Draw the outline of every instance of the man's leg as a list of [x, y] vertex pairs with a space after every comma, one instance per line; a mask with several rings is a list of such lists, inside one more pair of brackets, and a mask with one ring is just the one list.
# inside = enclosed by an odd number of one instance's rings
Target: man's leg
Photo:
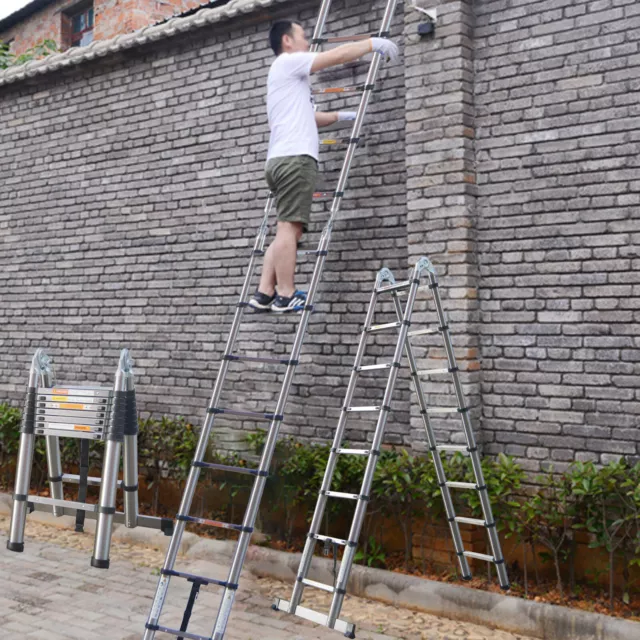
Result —
[[279, 296], [291, 297], [295, 291], [294, 278], [297, 256], [297, 246], [303, 232], [302, 223], [296, 222], [278, 221], [276, 236], [265, 254], [263, 269], [258, 292], [270, 296], [274, 295], [276, 283]]

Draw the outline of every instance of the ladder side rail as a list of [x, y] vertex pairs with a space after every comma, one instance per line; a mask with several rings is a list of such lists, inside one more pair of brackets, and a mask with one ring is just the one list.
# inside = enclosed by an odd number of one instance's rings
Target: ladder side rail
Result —
[[[340, 176], [335, 191], [336, 195], [332, 203], [330, 216], [327, 226], [331, 229], [340, 209], [343, 196], [338, 194], [344, 193], [352, 162], [354, 158], [357, 145], [352, 142], [348, 147]], [[366, 112], [373, 92], [373, 88], [366, 88], [363, 93], [351, 134], [351, 139], [357, 139], [360, 134]], [[376, 81], [381, 62], [381, 54], [374, 53], [365, 83], [366, 87], [373, 87]], [[398, 0], [389, 0], [387, 5], [380, 29], [380, 33], [388, 32], [391, 22], [396, 9]]]
[[[375, 286], [370, 301], [368, 310], [356, 355], [354, 366], [351, 372], [346, 394], [335, 433], [319, 495], [308, 534], [317, 534], [321, 526], [328, 497], [322, 492], [330, 490], [339, 454], [337, 452], [343, 440], [348, 416], [347, 407], [351, 405], [358, 378], [358, 373], [357, 369], [360, 365], [365, 351], [368, 334], [367, 330], [373, 320], [377, 295]], [[309, 535], [306, 541], [291, 599], [289, 612], [294, 614], [300, 602], [304, 589], [304, 584], [300, 581], [307, 577], [313, 559], [313, 555], [317, 541], [313, 536]]]
[[24, 551], [24, 534], [28, 509], [28, 499], [35, 446], [35, 408], [37, 400], [37, 387], [52, 387], [54, 383], [54, 375], [50, 359], [42, 349], [38, 349], [32, 360], [22, 420], [17, 467], [9, 536], [7, 543], [8, 550], [19, 552]]
[[[216, 379], [194, 455], [194, 462], [201, 462], [206, 454], [215, 417], [211, 410], [216, 407], [219, 401], [230, 363], [225, 357], [233, 353], [245, 306], [238, 305], [236, 309]], [[256, 237], [239, 299], [244, 303], [249, 292], [254, 274], [258, 255], [263, 251], [268, 228], [268, 220], [276, 199], [270, 193], [265, 206], [264, 215]], [[144, 635], [144, 640], [153, 640], [156, 631], [148, 627], [157, 625], [169, 587], [170, 575], [162, 573], [159, 579]], [[171, 571], [175, 564], [186, 525], [184, 520], [176, 520], [162, 570]], [[192, 464], [179, 507], [178, 513], [185, 515], [190, 511], [200, 474], [201, 468]]]
[[[45, 438], [45, 444], [48, 474], [48, 479], [51, 497], [56, 500], [63, 500], [62, 469], [59, 437], [46, 435]], [[53, 506], [53, 515], [59, 518], [62, 514], [59, 506]]]
[[487, 530], [501, 587], [506, 590], [509, 586], [509, 582], [495, 522], [478, 451], [477, 444], [469, 416], [469, 412], [466, 406], [463, 392], [459, 377], [455, 355], [451, 340], [446, 318], [439, 293], [439, 288], [436, 275], [429, 272], [430, 286], [440, 324], [443, 328], [443, 340], [450, 368], [453, 373], [454, 388], [470, 453], [471, 460]]
[[[405, 344], [405, 351], [409, 364], [413, 388], [416, 394], [425, 432], [444, 504], [446, 516], [452, 536], [455, 551], [464, 580], [471, 580], [471, 573], [469, 565], [464, 553], [464, 546], [458, 522], [455, 519], [456, 514], [450, 490], [446, 483], [446, 476], [440, 455], [437, 449], [437, 441], [428, 414], [428, 405], [420, 377], [418, 373], [418, 367], [411, 343], [408, 337]], [[394, 296], [394, 301], [397, 317], [401, 318], [403, 314], [401, 302], [398, 296]]]
[[[295, 370], [295, 363], [299, 357], [307, 327], [313, 308], [313, 303], [321, 278], [326, 260], [326, 250], [330, 242], [331, 232], [326, 227], [320, 239], [317, 258], [309, 289], [308, 300], [304, 307], [291, 352], [290, 363], [287, 367], [274, 414], [283, 416]], [[222, 640], [235, 597], [236, 590], [225, 586], [213, 633], [213, 640]], [[267, 478], [263, 475], [255, 478], [242, 526], [253, 529]], [[244, 531], [239, 536], [228, 578], [228, 583], [237, 585], [250, 541], [251, 533]], [[282, 420], [274, 418], [270, 425], [259, 467], [260, 471], [266, 471], [270, 468]]]
[[126, 401], [124, 434], [123, 443], [123, 480], [122, 485], [124, 502], [125, 526], [129, 528], [136, 527], [138, 523], [139, 511], [138, 482], [138, 421], [135, 388], [132, 366], [128, 350], [124, 349], [121, 354], [121, 363], [124, 358], [123, 367], [127, 366], [127, 373], [125, 385], [126, 390], [125, 403]]
[[[394, 390], [415, 301], [418, 290], [419, 280], [414, 269], [413, 281], [408, 293], [408, 300], [399, 330], [397, 342], [380, 412], [376, 426], [371, 447], [372, 451], [379, 451], [381, 446]], [[356, 550], [355, 546], [347, 546], [344, 551], [327, 621], [327, 627], [333, 628], [340, 612], [353, 563]], [[363, 524], [378, 459], [377, 455], [369, 455], [360, 493], [360, 498], [357, 503], [348, 539], [354, 541], [358, 541]]]

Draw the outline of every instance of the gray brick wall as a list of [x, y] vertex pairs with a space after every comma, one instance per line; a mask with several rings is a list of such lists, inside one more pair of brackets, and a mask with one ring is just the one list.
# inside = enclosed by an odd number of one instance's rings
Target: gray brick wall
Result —
[[[313, 317], [292, 391], [284, 432], [312, 439], [327, 438], [335, 426], [376, 270], [385, 264], [403, 276], [407, 265], [426, 253], [436, 264], [475, 427], [488, 453], [511, 452], [533, 473], [549, 462], [560, 468], [572, 461], [638, 454], [640, 411], [640, 180], [639, 175], [640, 12], [635, 1], [436, 1], [440, 14], [436, 35], [421, 40], [415, 32], [421, 15], [401, 3], [391, 32], [403, 43], [404, 65], [383, 69], [338, 225], [321, 292], [319, 311]], [[197, 423], [202, 420], [266, 194], [262, 173], [267, 137], [263, 89], [270, 57], [265, 41], [270, 14], [261, 12], [0, 89], [0, 395], [19, 403], [29, 359], [38, 345], [50, 349], [62, 381], [110, 380], [120, 347], [130, 346], [136, 358], [141, 406], [146, 412], [184, 414]], [[272, 407], [281, 371], [253, 366], [233, 368], [224, 402], [258, 408]], [[244, 325], [238, 351], [284, 353], [293, 338], [293, 321], [259, 316]], [[358, 33], [377, 29], [385, 2], [335, 1], [327, 33]], [[386, 441], [426, 449], [419, 416], [410, 408], [407, 376], [402, 377]], [[214, 433], [219, 445], [238, 449], [252, 424], [220, 422]], [[318, 85], [350, 84], [363, 78], [363, 64], [317, 77]], [[335, 184], [340, 166], [340, 150], [323, 151], [321, 188]], [[421, 368], [442, 362], [443, 353], [436, 341], [417, 342]], [[460, 441], [459, 424], [442, 420], [433, 423], [442, 440]], [[372, 421], [354, 421], [348, 437], [356, 444], [371, 436]], [[451, 386], [437, 381], [428, 394], [433, 405], [450, 402]], [[294, 5], [300, 20], [309, 28], [314, 23], [318, 2]], [[327, 205], [318, 203], [307, 247], [318, 237]], [[380, 399], [383, 379], [372, 378], [359, 399]], [[378, 335], [372, 353], [379, 361], [389, 357], [392, 345]], [[434, 321], [425, 297], [417, 306], [417, 321]], [[301, 264], [299, 284], [308, 281], [312, 264]], [[332, 98], [332, 109], [356, 104]], [[277, 10], [291, 16], [293, 3]]]
[[[60, 381], [111, 380], [120, 347], [130, 347], [135, 358], [141, 409], [154, 413], [183, 414], [200, 424], [207, 404], [267, 194], [263, 174], [268, 132], [264, 102], [267, 70], [272, 58], [267, 39], [270, 14], [263, 13], [172, 39], [38, 78], [37, 84], [20, 83], [0, 89], [0, 238], [0, 318], [0, 395], [18, 403], [24, 391], [29, 360], [38, 345], [46, 347], [55, 360]], [[403, 68], [399, 65], [382, 71], [383, 89], [373, 100], [362, 146], [353, 165], [349, 193], [335, 231], [317, 312], [313, 317], [293, 387], [284, 432], [311, 438], [327, 437], [336, 423], [376, 270], [385, 265], [396, 268], [407, 264]], [[223, 404], [272, 410], [283, 368], [233, 365]], [[294, 336], [295, 319], [258, 316], [245, 323], [237, 351], [246, 353], [283, 352]], [[336, 2], [326, 33], [374, 31], [380, 23], [384, 2], [375, 3], [374, 10], [353, 0]], [[244, 434], [256, 424], [220, 421], [214, 432], [219, 445], [242, 448]], [[336, 73], [318, 74], [317, 85], [362, 81], [369, 65], [354, 64]], [[388, 441], [402, 443], [407, 418], [408, 386], [399, 395]], [[323, 151], [321, 166], [325, 188], [336, 184], [343, 152]], [[319, 3], [283, 7], [277, 15], [297, 16], [311, 30]], [[329, 203], [316, 205], [306, 247], [318, 240]], [[350, 439], [364, 441], [374, 422], [353, 421]], [[326, 108], [356, 108], [358, 98], [318, 100]], [[382, 397], [383, 379], [379, 374], [365, 390], [368, 397]], [[300, 287], [309, 281], [312, 262], [301, 264]], [[395, 33], [401, 33], [402, 10], [393, 24]]]
[[476, 158], [478, 169], [478, 252], [481, 271], [480, 287], [484, 434], [488, 452], [506, 451], [520, 458], [534, 472], [547, 463], [559, 469], [574, 460], [606, 461], [612, 457], [637, 454], [640, 437], [640, 177], [638, 154], [640, 147], [640, 7], [634, 0], [578, 1], [476, 2], [475, 59]]

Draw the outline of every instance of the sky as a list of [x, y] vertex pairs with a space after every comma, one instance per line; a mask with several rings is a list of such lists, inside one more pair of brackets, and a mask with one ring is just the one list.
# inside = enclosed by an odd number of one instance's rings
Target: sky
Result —
[[30, 3], [31, 0], [0, 0], [0, 19], [4, 18]]

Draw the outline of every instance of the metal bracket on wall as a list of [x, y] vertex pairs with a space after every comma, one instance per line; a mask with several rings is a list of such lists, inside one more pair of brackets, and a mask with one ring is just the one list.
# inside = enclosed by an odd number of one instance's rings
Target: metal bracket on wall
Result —
[[418, 26], [418, 33], [421, 37], [423, 36], [430, 35], [434, 33], [437, 20], [437, 8], [424, 8], [417, 5], [418, 0], [411, 0], [411, 7], [427, 16], [427, 22], [420, 23]]

